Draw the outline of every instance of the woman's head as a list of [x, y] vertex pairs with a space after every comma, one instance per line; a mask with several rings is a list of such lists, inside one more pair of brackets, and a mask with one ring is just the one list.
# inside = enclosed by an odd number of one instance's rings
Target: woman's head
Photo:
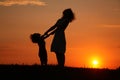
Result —
[[65, 9], [63, 12], [63, 18], [67, 18], [70, 22], [73, 21], [75, 17], [74, 18], [74, 14], [72, 10], [70, 9], [72, 8], [68, 8], [69, 9]]

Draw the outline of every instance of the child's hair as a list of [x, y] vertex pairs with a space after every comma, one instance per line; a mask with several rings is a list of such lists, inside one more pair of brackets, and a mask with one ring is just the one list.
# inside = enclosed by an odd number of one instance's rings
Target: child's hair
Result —
[[33, 43], [38, 43], [40, 39], [41, 34], [37, 33], [34, 33], [30, 35], [30, 37]]

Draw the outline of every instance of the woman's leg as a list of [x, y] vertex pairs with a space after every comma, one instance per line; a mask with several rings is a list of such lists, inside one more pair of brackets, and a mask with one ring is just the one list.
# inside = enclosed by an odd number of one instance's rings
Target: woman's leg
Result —
[[59, 66], [63, 67], [65, 63], [65, 57], [64, 53], [60, 53], [56, 52], [57, 61]]

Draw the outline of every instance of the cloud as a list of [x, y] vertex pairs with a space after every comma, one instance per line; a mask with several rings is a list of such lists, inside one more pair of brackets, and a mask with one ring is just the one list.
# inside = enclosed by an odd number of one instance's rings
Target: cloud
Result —
[[116, 28], [120, 28], [120, 24], [102, 24], [98, 26], [103, 27]]
[[119, 8], [115, 8], [114, 10], [113, 8], [113, 11], [118, 12], [120, 12], [120, 9]]
[[112, 27], [116, 28], [114, 27], [118, 28], [119, 27], [120, 29], [120, 25], [119, 24], [117, 25], [112, 24], [114, 25], [110, 24], [112, 25], [107, 24], [109, 25], [106, 24], [105, 26], [105, 24], [101, 26], [106, 27], [111, 27], [112, 29]]
[[116, 48], [120, 48], [120, 44], [119, 46]]
[[45, 6], [47, 4], [44, 2], [39, 1], [41, 0], [3, 0], [5, 1], [0, 1], [0, 5], [3, 6], [7, 6], [20, 5], [34, 5], [41, 6]]

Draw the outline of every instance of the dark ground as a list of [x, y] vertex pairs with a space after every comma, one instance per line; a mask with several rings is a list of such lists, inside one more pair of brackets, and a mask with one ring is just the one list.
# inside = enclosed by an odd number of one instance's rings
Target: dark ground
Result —
[[61, 68], [56, 66], [51, 65], [42, 67], [43, 66], [37, 65], [30, 65], [32, 66], [28, 65], [0, 65], [0, 80], [120, 80], [120, 68], [114, 70], [106, 69], [99, 69], [85, 68], [81, 68], [65, 67]]

